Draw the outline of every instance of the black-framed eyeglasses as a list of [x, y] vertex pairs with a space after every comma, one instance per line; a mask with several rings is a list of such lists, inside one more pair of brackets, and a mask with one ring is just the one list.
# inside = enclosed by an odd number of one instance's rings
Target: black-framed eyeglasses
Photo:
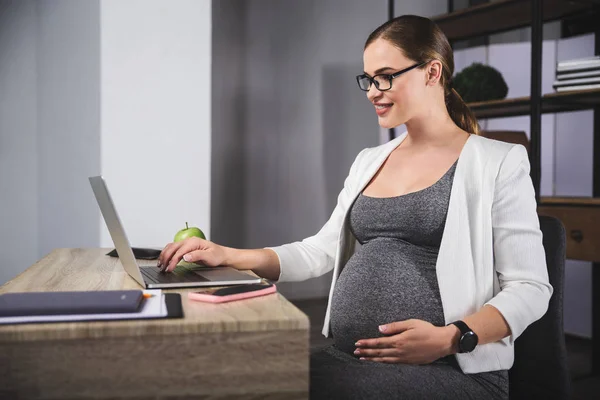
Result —
[[379, 91], [386, 91], [391, 89], [392, 85], [392, 80], [397, 77], [413, 69], [422, 66], [428, 62], [422, 62], [406, 68], [397, 72], [393, 74], [377, 74], [372, 77], [366, 74], [357, 75], [356, 78], [359, 88], [364, 91], [368, 91], [373, 83]]

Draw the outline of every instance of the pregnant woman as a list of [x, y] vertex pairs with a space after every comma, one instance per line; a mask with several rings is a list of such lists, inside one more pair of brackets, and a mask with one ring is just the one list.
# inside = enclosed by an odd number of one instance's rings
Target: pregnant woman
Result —
[[526, 148], [480, 137], [478, 123], [451, 84], [454, 66], [452, 50], [443, 32], [428, 18], [406, 15], [384, 23], [368, 37], [363, 52], [364, 72], [356, 77], [359, 88], [366, 93], [383, 129], [406, 125], [406, 132], [385, 144], [358, 153], [330, 218], [318, 233], [301, 241], [271, 248], [248, 250], [228, 248], [196, 237], [165, 246], [157, 266], [170, 272], [181, 259], [212, 266], [227, 265], [278, 281], [300, 281], [334, 271], [323, 334], [334, 339], [334, 344], [311, 354], [311, 399], [508, 399], [508, 372], [514, 360], [514, 340], [532, 323], [544, 315], [553, 289], [549, 284]]

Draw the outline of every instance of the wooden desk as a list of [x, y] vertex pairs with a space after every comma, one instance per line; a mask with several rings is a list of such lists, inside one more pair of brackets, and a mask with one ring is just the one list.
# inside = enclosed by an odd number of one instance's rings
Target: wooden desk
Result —
[[[182, 296], [185, 319], [65, 323], [0, 326], [0, 398], [14, 399], [37, 398], [42, 399], [158, 398], [181, 399], [308, 399], [309, 341], [309, 319], [282, 296], [278, 294], [219, 305], [188, 301], [186, 295]], [[0, 288], [0, 293], [31, 291], [107, 290], [139, 288], [115, 259], [104, 255], [109, 249], [57, 249]], [[191, 289], [171, 290], [183, 294]]]

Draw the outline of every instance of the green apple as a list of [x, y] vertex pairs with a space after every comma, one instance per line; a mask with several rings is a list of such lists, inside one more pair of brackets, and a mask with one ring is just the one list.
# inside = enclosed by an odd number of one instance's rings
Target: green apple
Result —
[[199, 228], [195, 227], [188, 227], [188, 223], [186, 221], [186, 228], [179, 231], [177, 233], [174, 238], [174, 242], [178, 242], [188, 238], [191, 237], [198, 237], [202, 239], [206, 239], [205, 235], [204, 234]]

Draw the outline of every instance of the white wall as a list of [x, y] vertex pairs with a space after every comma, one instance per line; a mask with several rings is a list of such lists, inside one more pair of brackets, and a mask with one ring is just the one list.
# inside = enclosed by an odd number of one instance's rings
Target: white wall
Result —
[[166, 1], [66, 0], [20, 1], [0, 0], [0, 156], [0, 256], [2, 260], [0, 283], [12, 278], [56, 247], [113, 247], [86, 178], [101, 173], [105, 176], [133, 245], [163, 247], [186, 222], [201, 227], [210, 238], [211, 60], [211, 2], [187, 0]]
[[[187, 221], [192, 226], [199, 226], [210, 238], [210, 115], [211, 1], [178, 0], [167, 3], [159, 0], [138, 0], [132, 1], [104, 0], [101, 4], [101, 85], [102, 132], [101, 155], [102, 173], [106, 179], [131, 243], [136, 246], [164, 246]], [[103, 223], [101, 245], [111, 247], [111, 240]]]
[[37, 52], [38, 160], [38, 256], [43, 257], [55, 248], [66, 247], [97, 247], [99, 238], [99, 221], [95, 201], [86, 178], [100, 173], [100, 42], [99, 1], [52, 0], [37, 2]]
[[[386, 2], [342, 1], [251, 0], [247, 2], [245, 83], [246, 87], [245, 130], [245, 229], [245, 245], [252, 248], [277, 245], [300, 240], [317, 232], [327, 220], [333, 209], [332, 193], [339, 193], [352, 161], [362, 148], [379, 144], [377, 118], [363, 93], [357, 88], [354, 76], [362, 71], [362, 50], [368, 34], [386, 20]], [[331, 277], [329, 273], [323, 277], [300, 283], [280, 284], [282, 292], [290, 298], [323, 297], [327, 295]]]
[[99, 30], [97, 1], [80, 2], [65, 0], [48, 1], [1, 1], [0, 6], [0, 80], [1, 84], [0, 95], [0, 183], [2, 198], [0, 209], [1, 220], [0, 235], [3, 268], [0, 272], [0, 283], [10, 279], [56, 247], [76, 247], [97, 246], [99, 223], [85, 178], [99, 171]]
[[20, 1], [0, 0], [0, 261], [0, 284], [15, 276], [38, 259], [37, 213], [37, 124], [36, 81], [36, 13], [34, 1]]

